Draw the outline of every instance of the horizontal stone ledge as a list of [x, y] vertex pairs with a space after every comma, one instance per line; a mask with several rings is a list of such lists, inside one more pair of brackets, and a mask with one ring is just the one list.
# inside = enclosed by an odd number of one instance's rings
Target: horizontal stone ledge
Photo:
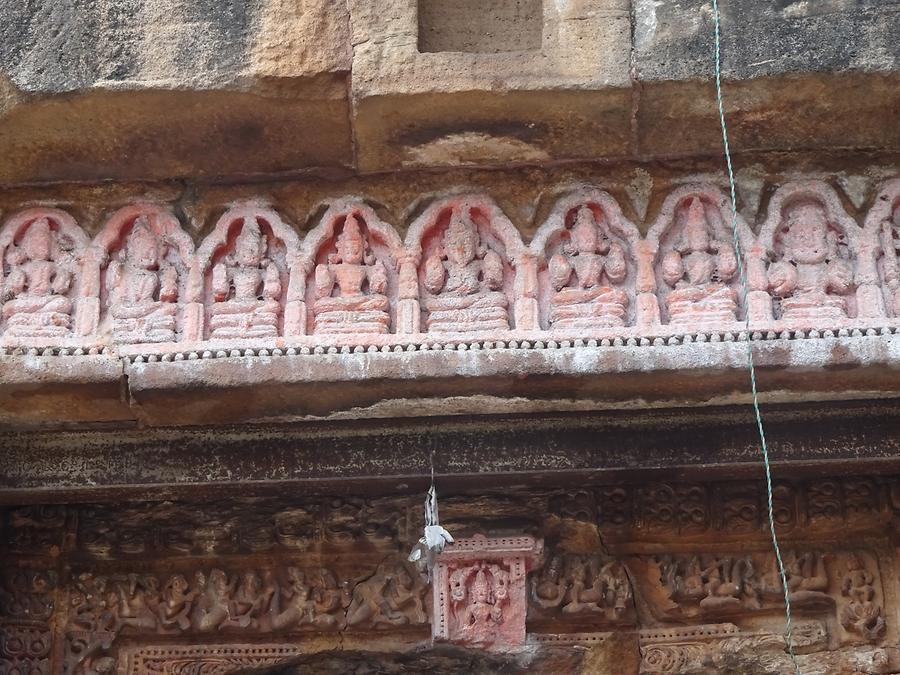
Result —
[[[243, 421], [404, 417], [532, 411], [579, 410], [677, 405], [701, 405], [749, 400], [747, 343], [735, 334], [716, 342], [643, 340], [632, 345], [591, 345], [591, 341], [544, 344], [528, 340], [486, 344], [446, 343], [450, 348], [408, 350], [402, 346], [387, 351], [335, 353], [307, 348], [259, 348], [147, 355], [107, 354], [58, 356], [32, 354], [0, 356], [0, 398], [4, 403], [1, 423], [19, 426], [98, 422], [135, 422], [156, 426], [238, 422]], [[886, 329], [882, 334], [840, 337], [754, 339], [751, 343], [764, 400], [781, 400], [799, 395], [808, 400], [895, 396], [900, 389], [900, 337]]]
[[[431, 455], [442, 490], [501, 488], [508, 485], [581, 486], [630, 480], [763, 479], [757, 428], [748, 405], [725, 408], [623, 411], [587, 414], [492, 416], [481, 419], [442, 419], [440, 426], [429, 420], [247, 425], [176, 429], [68, 431], [0, 435], [5, 456], [0, 478], [0, 502], [15, 503], [120, 499], [129, 500], [275, 494], [280, 493], [414, 491], [427, 487]], [[832, 474], [900, 471], [900, 407], [894, 400], [855, 403], [767, 405], [764, 409], [775, 477]]]

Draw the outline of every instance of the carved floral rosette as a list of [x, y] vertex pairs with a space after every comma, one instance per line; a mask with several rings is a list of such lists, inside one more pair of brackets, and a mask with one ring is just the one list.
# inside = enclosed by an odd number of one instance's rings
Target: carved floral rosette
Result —
[[650, 324], [656, 315], [655, 299], [649, 297], [653, 290], [652, 280], [641, 260], [643, 256], [639, 232], [635, 225], [625, 217], [618, 203], [610, 194], [595, 188], [581, 188], [559, 199], [548, 217], [538, 230], [528, 249], [540, 266], [534, 286], [539, 289], [540, 327], [551, 332], [583, 336], [616, 332], [635, 323]]
[[489, 197], [482, 195], [458, 195], [440, 199], [428, 206], [409, 228], [406, 238], [406, 258], [401, 260], [398, 323], [402, 332], [500, 334], [529, 323], [525, 309], [517, 301], [517, 289], [523, 284], [516, 276], [526, 274], [525, 269], [516, 270], [526, 252], [517, 229]]
[[318, 225], [306, 235], [301, 256], [301, 263], [306, 274], [303, 311], [306, 317], [302, 324], [307, 334], [332, 335], [384, 334], [396, 331], [396, 299], [398, 295], [398, 261], [404, 258], [403, 243], [393, 227], [382, 221], [373, 209], [360, 198], [346, 197], [331, 204], [323, 215]]
[[[648, 254], [652, 256], [654, 279], [659, 300], [659, 323], [677, 325], [688, 329], [726, 327], [743, 319], [742, 291], [732, 224], [732, 214], [730, 200], [718, 187], [702, 184], [686, 184], [675, 189], [666, 198], [654, 223], [650, 226], [646, 238]], [[736, 221], [740, 251], [745, 252], [753, 248], [753, 235], [743, 218], [738, 215]]]
[[770, 323], [774, 318], [776, 327], [792, 329], [822, 326], [835, 327], [850, 325], [858, 313], [858, 265], [862, 230], [847, 213], [838, 195], [832, 187], [822, 181], [800, 181], [782, 185], [773, 195], [769, 203], [767, 216], [757, 237], [757, 244], [748, 259], [748, 309], [752, 321]]
[[74, 338], [86, 335], [81, 317], [85, 310], [84, 294], [81, 288], [81, 263], [89, 243], [87, 236], [70, 214], [58, 209], [35, 206], [10, 217], [0, 230], [0, 329], [6, 344], [65, 344]]
[[542, 551], [542, 542], [529, 536], [493, 538], [477, 535], [471, 538], [458, 539], [438, 555], [432, 583], [433, 598], [432, 634], [435, 639], [488, 648], [502, 648], [522, 645], [525, 641], [525, 623], [527, 611], [526, 576], [536, 563]]
[[198, 326], [192, 332], [191, 338], [230, 341], [249, 339], [267, 340], [303, 334], [303, 270], [299, 262], [300, 242], [296, 232], [284, 222], [275, 210], [259, 202], [245, 202], [233, 206], [222, 215], [197, 251], [191, 273], [189, 292], [191, 302], [202, 302], [205, 308], [202, 331]]

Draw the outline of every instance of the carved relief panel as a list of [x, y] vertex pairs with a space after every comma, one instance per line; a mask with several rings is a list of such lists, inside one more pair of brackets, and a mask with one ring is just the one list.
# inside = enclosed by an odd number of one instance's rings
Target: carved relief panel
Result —
[[636, 227], [625, 218], [617, 202], [607, 193], [594, 189], [585, 189], [568, 195], [559, 201], [532, 241], [530, 250], [543, 261], [539, 276], [541, 325], [552, 330], [568, 330], [585, 333], [595, 329], [619, 328], [634, 325], [637, 312], [635, 294], [639, 272], [637, 257], [639, 234]]
[[775, 192], [769, 205], [767, 218], [758, 235], [759, 246], [748, 267], [752, 318], [764, 321], [772, 317], [792, 326], [801, 326], [842, 322], [857, 315], [856, 272], [860, 228], [846, 213], [835, 190], [823, 182], [809, 181], [784, 185]]
[[126, 207], [113, 214], [93, 242], [83, 270], [85, 295], [92, 303], [92, 316], [84, 319], [92, 324], [90, 331], [109, 335], [115, 343], [165, 343], [178, 341], [185, 324], [196, 324], [201, 312], [199, 305], [185, 303], [188, 275], [194, 249], [192, 240], [182, 229], [176, 217], [161, 207], [145, 204]]
[[70, 215], [58, 209], [34, 208], [20, 212], [7, 220], [0, 232], [0, 265], [2, 269], [2, 308], [0, 314], [3, 336], [8, 340], [27, 340], [52, 341], [72, 336], [76, 318], [76, 305], [80, 296], [80, 267], [88, 242], [87, 237]]
[[304, 241], [303, 263], [307, 271], [306, 290], [307, 332], [317, 334], [382, 334], [391, 332], [394, 325], [392, 299], [397, 297], [397, 259], [402, 256], [402, 242], [392, 227], [382, 222], [371, 208], [360, 200], [344, 199], [334, 204], [325, 212], [319, 225], [308, 234]]
[[192, 278], [192, 290], [199, 297], [203, 298], [206, 310], [206, 335], [210, 340], [257, 339], [273, 339], [279, 336], [303, 334], [301, 324], [303, 274], [298, 262], [299, 240], [295, 232], [270, 208], [254, 203], [246, 203], [231, 208], [218, 221], [197, 252]]
[[[728, 198], [717, 187], [705, 185], [684, 185], [668, 195], [654, 224], [650, 227], [647, 238], [654, 256], [654, 273], [660, 301], [660, 315], [662, 323], [693, 327], [726, 326], [740, 317], [739, 305], [742, 299], [737, 256], [731, 229], [732, 214]], [[737, 225], [742, 250], [746, 251], [751, 247], [752, 235], [740, 216]]]
[[526, 587], [526, 576], [541, 553], [542, 543], [529, 536], [491, 539], [478, 535], [468, 539], [458, 539], [438, 556], [433, 583], [434, 605], [432, 621], [432, 633], [435, 638], [488, 648], [521, 645], [525, 640], [525, 622], [527, 610]]
[[860, 296], [860, 316], [877, 317], [881, 316], [900, 317], [900, 178], [884, 183], [866, 219], [864, 229], [864, 247], [860, 259], [860, 276], [861, 292], [866, 294]]
[[[410, 259], [405, 263], [408, 268], [415, 261], [418, 265], [418, 289], [409, 288], [412, 272], [401, 269], [401, 298], [405, 299], [417, 289], [421, 310], [420, 331], [425, 332], [460, 333], [505, 331], [515, 325], [514, 269], [524, 250], [517, 230], [492, 201], [483, 196], [460, 196], [441, 200], [429, 207], [411, 226], [406, 239]], [[410, 329], [416, 328], [416, 321], [413, 317], [403, 323]]]

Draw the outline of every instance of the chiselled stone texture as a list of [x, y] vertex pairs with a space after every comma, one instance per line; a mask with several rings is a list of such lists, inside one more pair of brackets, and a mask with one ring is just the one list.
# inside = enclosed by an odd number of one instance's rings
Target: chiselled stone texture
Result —
[[[303, 239], [276, 210], [259, 199], [232, 204], [196, 248], [173, 213], [161, 205], [139, 203], [114, 213], [90, 245], [85, 233], [65, 211], [35, 206], [9, 216], [0, 233], [3, 258], [2, 342], [10, 348], [86, 348], [125, 344], [127, 354], [164, 353], [180, 348], [202, 349], [371, 346], [426, 345], [433, 339], [622, 340], [665, 339], [686, 334], [707, 336], [741, 330], [748, 315], [750, 331], [783, 336], [814, 329], [829, 334], [897, 326], [900, 189], [896, 180], [886, 182], [860, 225], [832, 186], [821, 180], [785, 182], [773, 192], [757, 234], [741, 217], [736, 217], [737, 243], [731, 231], [730, 205], [725, 194], [713, 184], [688, 183], [671, 190], [645, 234], [625, 216], [620, 203], [608, 192], [584, 185], [560, 196], [527, 247], [515, 225], [489, 196], [467, 192], [433, 200], [407, 229], [405, 240], [360, 197], [336, 200]], [[738, 273], [739, 251], [749, 284], [745, 298]]]
[[[494, 653], [477, 657], [499, 669], [501, 660], [562, 672], [615, 672], [619, 675], [690, 675], [735, 672], [769, 675], [786, 672], [782, 598], [768, 530], [758, 511], [766, 507], [761, 481], [594, 485], [583, 481], [579, 489], [544, 488], [442, 493], [442, 522], [459, 536], [438, 558], [430, 584], [404, 558], [421, 531], [420, 495], [407, 492], [386, 497], [334, 496], [223, 500], [209, 503], [161, 502], [12, 507], [3, 511], [2, 544], [7, 553], [0, 568], [0, 671], [77, 675], [212, 672], [288, 667], [328, 672], [332, 662], [392, 662], [422, 669], [460, 652], [449, 646], [427, 647], [430, 631], [438, 640]], [[895, 533], [900, 513], [900, 477], [861, 475], [800, 480], [778, 486], [776, 511], [794, 616], [793, 640], [805, 672], [884, 675], [898, 669]], [[735, 510], [747, 513], [742, 525], [733, 525]]]

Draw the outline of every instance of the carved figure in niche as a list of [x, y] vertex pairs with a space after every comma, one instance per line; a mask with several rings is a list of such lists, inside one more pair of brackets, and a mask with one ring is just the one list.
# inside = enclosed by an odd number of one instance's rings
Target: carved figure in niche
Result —
[[200, 632], [209, 632], [219, 629], [228, 619], [231, 600], [236, 581], [229, 582], [225, 572], [219, 569], [213, 569], [207, 579], [200, 571], [195, 576], [195, 589], [198, 593], [192, 610], [191, 623], [194, 629]]
[[315, 276], [316, 299], [313, 308], [315, 319], [314, 333], [387, 333], [390, 325], [389, 304], [387, 296], [387, 274], [384, 266], [369, 249], [369, 243], [356, 216], [351, 213], [346, 217], [342, 230], [336, 240], [336, 253], [329, 255], [327, 262], [316, 265]]
[[550, 322], [552, 327], [563, 328], [617, 327], [625, 325], [628, 296], [619, 286], [625, 281], [628, 271], [627, 261], [622, 246], [601, 227], [593, 210], [588, 205], [582, 205], [575, 212], [569, 241], [563, 247], [562, 251], [553, 255], [549, 262], [549, 273], [552, 286], [555, 292], [551, 301]]
[[[829, 579], [825, 563], [828, 556], [817, 552], [809, 552], [798, 554], [793, 551], [789, 551], [784, 555], [785, 573], [791, 603], [797, 606], [834, 606], [834, 600], [828, 595]], [[759, 589], [763, 598], [777, 602], [783, 601], [783, 592], [777, 560], [773, 555], [770, 571], [762, 577]]]
[[581, 558], [572, 558], [568, 576], [569, 586], [562, 612], [566, 614], [577, 614], [587, 612], [605, 612], [607, 608], [612, 608], [614, 616], [621, 616], [626, 610], [631, 599], [631, 588], [621, 564], [615, 561], [607, 562], [601, 566], [601, 559], [595, 556], [586, 561]]
[[268, 608], [274, 592], [274, 588], [271, 584], [264, 589], [262, 578], [253, 570], [246, 570], [240, 576], [230, 600], [228, 607], [228, 618], [222, 627], [252, 628], [257, 629], [260, 625], [260, 616], [264, 614]]
[[[503, 605], [509, 596], [504, 592], [505, 586], [499, 582], [495, 574], [500, 569], [495, 565], [491, 565], [489, 574], [484, 566], [480, 567], [477, 571], [468, 588], [468, 602], [462, 612], [462, 617], [458, 625], [462, 631], [470, 631], [474, 633], [483, 634], [503, 622]], [[466, 596], [465, 591], [460, 598], [453, 597], [458, 602], [462, 602]], [[470, 569], [456, 571], [467, 575], [472, 574]], [[451, 576], [451, 589], [455, 586], [452, 574]], [[459, 588], [466, 589], [463, 584]]]
[[75, 244], [71, 239], [52, 227], [50, 218], [40, 217], [30, 223], [22, 233], [7, 247], [5, 265], [7, 270], [2, 289], [2, 313], [6, 323], [6, 335], [13, 337], [62, 337], [68, 335], [70, 331], [73, 302], [66, 296], [74, 284], [76, 261], [74, 252]]
[[482, 242], [470, 207], [461, 206], [453, 209], [448, 226], [443, 235], [440, 248], [426, 259], [424, 270], [424, 286], [428, 293], [424, 302], [427, 313], [426, 326], [429, 331], [461, 332], [509, 329], [508, 298], [502, 290], [504, 282], [503, 262], [500, 255]]
[[704, 203], [699, 197], [693, 197], [679, 216], [684, 220], [681, 235], [672, 248], [662, 257], [661, 266], [662, 278], [671, 289], [666, 296], [669, 323], [710, 323], [734, 321], [736, 317], [737, 301], [736, 291], [726, 284], [737, 273], [737, 260], [732, 243], [715, 238], [715, 232], [711, 227]]
[[768, 267], [768, 280], [770, 292], [781, 299], [782, 319], [787, 320], [820, 319], [842, 319], [848, 317], [846, 297], [853, 289], [853, 269], [849, 261], [841, 235], [831, 227], [824, 207], [816, 201], [805, 201], [791, 205], [776, 236], [775, 247], [778, 260]]
[[882, 272], [885, 288], [888, 294], [888, 303], [892, 310], [894, 317], [900, 317], [900, 201], [894, 207], [890, 216], [882, 222], [879, 234], [881, 253], [881, 260]]
[[396, 561], [386, 561], [381, 564], [373, 577], [356, 585], [353, 590], [351, 599], [347, 611], [347, 626], [365, 626], [375, 628], [424, 623], [426, 619], [422, 597], [423, 588], [417, 577], [411, 574], [403, 563]]
[[115, 579], [112, 584], [115, 601], [113, 612], [116, 619], [114, 630], [117, 631], [122, 628], [132, 628], [142, 630], [154, 630], [157, 625], [157, 617], [153, 610], [160, 602], [160, 597], [157, 578], [150, 576], [139, 577], [135, 574], [129, 574], [125, 579]]
[[561, 576], [563, 562], [561, 557], [557, 555], [551, 558], [538, 574], [531, 578], [531, 593], [533, 601], [539, 606], [546, 609], [556, 608], [560, 606], [569, 586]]
[[840, 623], [848, 631], [856, 633], [868, 641], [874, 641], [880, 638], [885, 630], [885, 622], [881, 606], [877, 603], [874, 584], [876, 579], [866, 568], [864, 564], [856, 554], [848, 554], [845, 573], [842, 579], [841, 586], [842, 595], [849, 599], [847, 603], [840, 612]]
[[233, 251], [213, 267], [212, 278], [213, 303], [210, 312], [210, 339], [265, 338], [277, 337], [282, 287], [280, 273], [274, 262], [267, 257], [268, 237], [261, 232], [257, 218], [244, 218], [240, 233], [235, 240]]
[[106, 286], [109, 294], [113, 337], [116, 341], [126, 343], [151, 342], [170, 342], [175, 340], [178, 291], [178, 270], [165, 259], [169, 244], [158, 237], [152, 228], [147, 216], [138, 216], [118, 257], [109, 264], [106, 274]]
[[156, 608], [156, 613], [162, 628], [169, 629], [178, 629], [185, 631], [191, 627], [190, 615], [192, 603], [198, 593], [197, 589], [189, 592], [189, 584], [183, 575], [178, 574], [169, 578], [162, 588], [161, 601]]
[[751, 582], [754, 575], [753, 561], [748, 557], [735, 559], [728, 557], [713, 560], [703, 573], [707, 596], [700, 601], [700, 607], [704, 612], [715, 613], [739, 610], [745, 607], [759, 608], [758, 594]]

